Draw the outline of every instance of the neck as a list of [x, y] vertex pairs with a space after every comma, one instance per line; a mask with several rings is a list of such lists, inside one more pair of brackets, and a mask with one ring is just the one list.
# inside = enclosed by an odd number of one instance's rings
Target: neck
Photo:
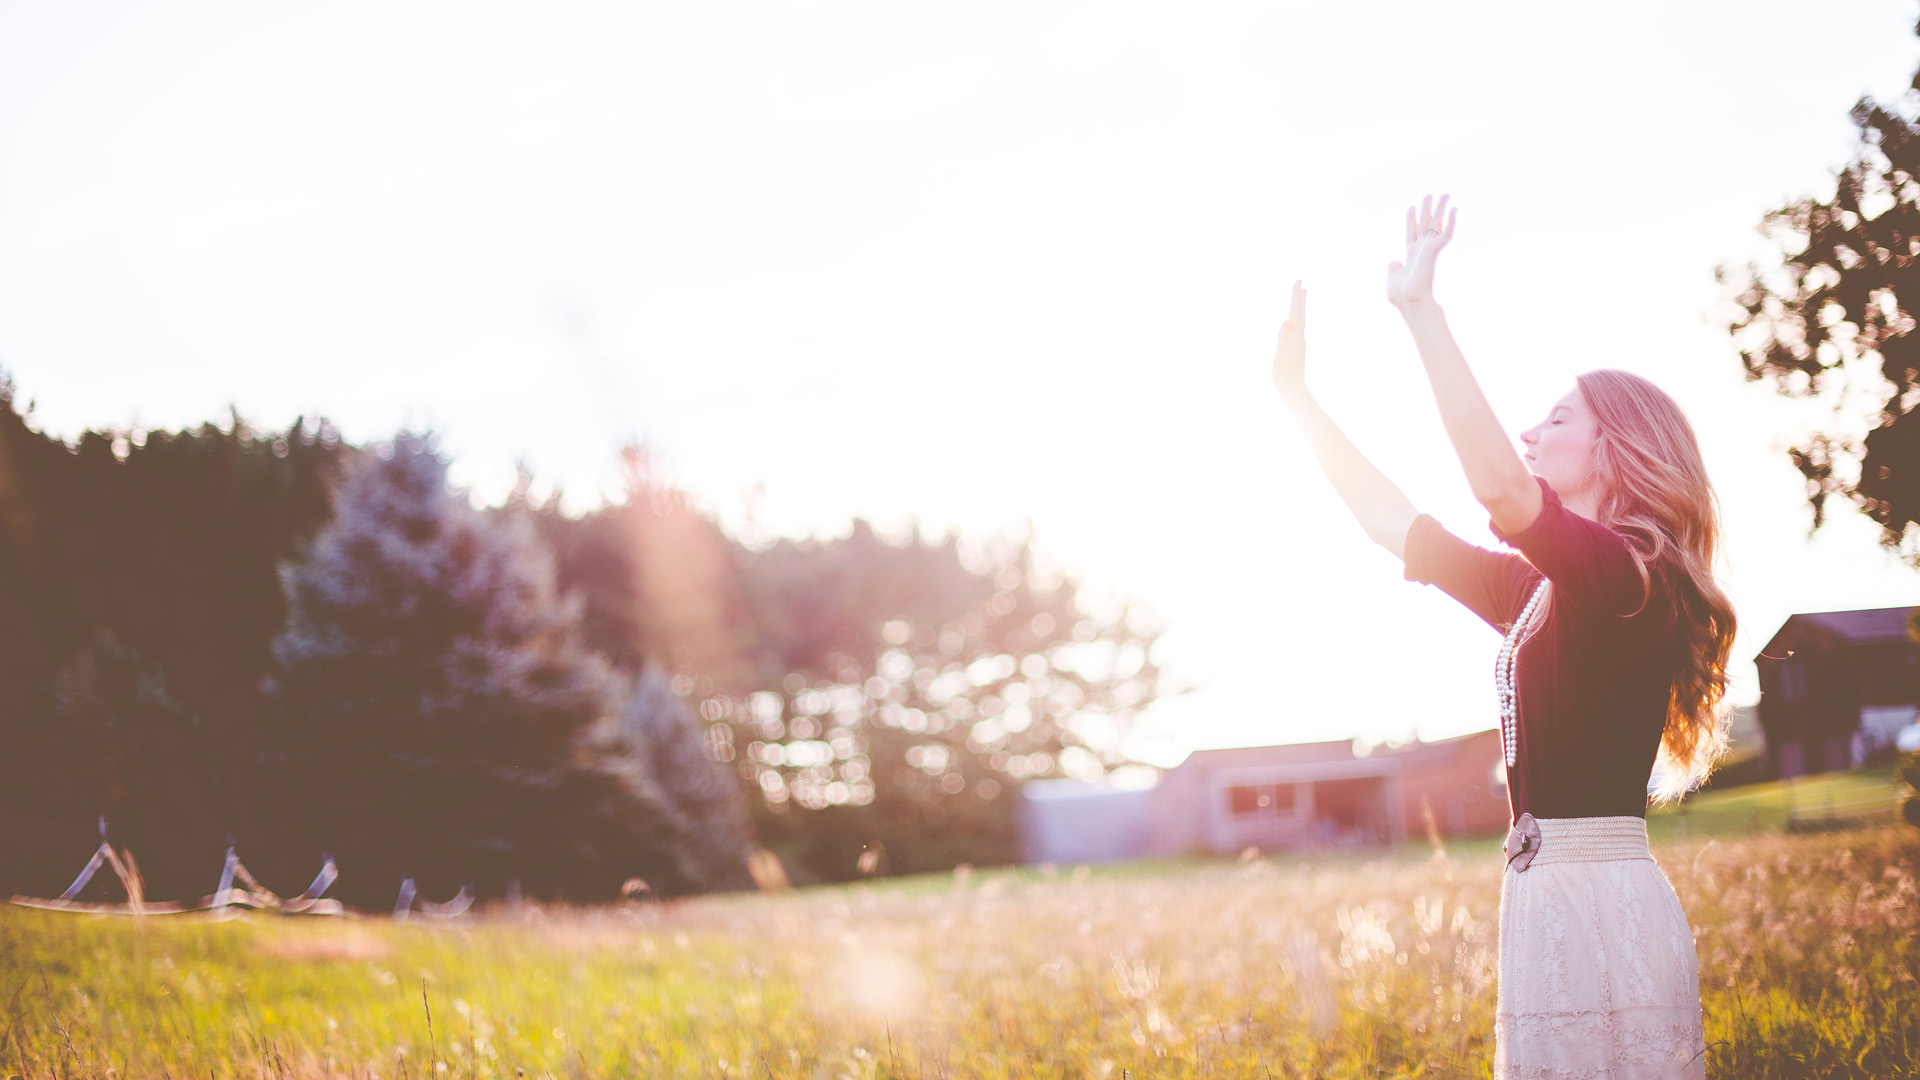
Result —
[[1592, 495], [1584, 492], [1570, 497], [1562, 496], [1562, 504], [1565, 509], [1590, 520], [1598, 520], [1598, 510], [1596, 502]]

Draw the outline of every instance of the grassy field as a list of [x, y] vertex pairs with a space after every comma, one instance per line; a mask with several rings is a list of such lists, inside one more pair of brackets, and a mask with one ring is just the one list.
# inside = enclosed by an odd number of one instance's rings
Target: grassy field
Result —
[[1742, 836], [1782, 831], [1791, 820], [1798, 827], [1816, 832], [1823, 824], [1880, 824], [1893, 822], [1906, 787], [1895, 778], [1892, 765], [1852, 772], [1831, 773], [1722, 790], [1709, 789], [1696, 793], [1678, 806], [1663, 807], [1649, 815], [1649, 836], [1655, 842], [1701, 838]]
[[[1499, 858], [1479, 844], [1442, 855], [1403, 851], [1379, 858], [1179, 864], [1126, 872], [987, 872], [901, 882], [474, 920], [455, 926], [396, 925], [386, 920], [122, 920], [0, 908], [0, 1073], [28, 1077], [517, 1077], [526, 1076], [849, 1077], [1471, 1077], [1489, 1075]], [[1888, 826], [1816, 835], [1701, 835], [1709, 800], [1689, 810], [1691, 836], [1656, 849], [1697, 931], [1712, 1076], [1913, 1076], [1920, 1067], [1918, 829]]]

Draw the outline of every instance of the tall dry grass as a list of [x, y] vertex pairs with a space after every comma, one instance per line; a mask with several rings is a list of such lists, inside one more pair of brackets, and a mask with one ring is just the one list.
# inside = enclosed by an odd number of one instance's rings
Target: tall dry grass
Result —
[[[354, 922], [102, 920], [15, 909], [0, 913], [0, 1071], [25, 1077], [807, 1077], [1469, 1077], [1489, 1075], [1499, 860], [1479, 853], [1468, 857], [1210, 864], [1146, 873], [995, 873], [592, 910], [552, 911], [522, 922], [490, 917], [442, 928]], [[1815, 837], [1776, 836], [1660, 846], [1657, 852], [1696, 929], [1713, 1077], [1904, 1076], [1920, 1070], [1916, 870], [1920, 831], [1901, 827]]]

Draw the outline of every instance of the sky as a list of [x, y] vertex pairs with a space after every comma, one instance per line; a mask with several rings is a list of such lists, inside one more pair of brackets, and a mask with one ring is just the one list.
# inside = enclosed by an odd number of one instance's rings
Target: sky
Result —
[[646, 441], [674, 479], [740, 535], [834, 535], [862, 516], [885, 529], [999, 535], [1025, 530], [1099, 595], [1137, 597], [1167, 625], [1157, 656], [1185, 692], [1152, 708], [1132, 747], [1163, 764], [1194, 748], [1327, 738], [1438, 738], [1493, 726], [1493, 632], [1369, 543], [1320, 475], [1267, 377], [1290, 282], [1309, 287], [1309, 384], [1358, 445], [1424, 509], [1470, 540], [1494, 544], [1443, 434], [1411, 340], [1382, 295], [1409, 202], [1449, 191], [1461, 214], [1436, 284], [1454, 330], [1503, 424], [1524, 430], [1587, 369], [1620, 366], [1670, 390], [1695, 421], [1728, 524], [1726, 577], [1741, 618], [1732, 699], [1758, 697], [1751, 658], [1791, 612], [1920, 603], [1920, 577], [1877, 547], [1872, 524], [1844, 507], [1810, 540], [1801, 482], [1780, 449], [1825, 415], [1743, 380], [1714, 268], [1769, 256], [1755, 225], [1768, 209], [1830, 188], [1854, 141], [1846, 110], [1863, 94], [1899, 94], [1920, 60], [1910, 2], [1615, 4], [885, 2], [137, 4], [0, 2], [0, 360], [41, 428], [69, 438], [89, 427], [175, 428], [239, 412], [258, 427], [324, 414], [357, 440], [434, 427], [477, 500], [498, 499], [521, 461], [581, 509], [613, 490], [622, 443]]

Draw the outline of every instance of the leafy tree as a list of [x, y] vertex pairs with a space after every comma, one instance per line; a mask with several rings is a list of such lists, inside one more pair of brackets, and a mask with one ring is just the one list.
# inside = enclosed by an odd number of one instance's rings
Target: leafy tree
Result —
[[325, 848], [339, 855], [343, 890], [360, 903], [381, 903], [406, 872], [429, 891], [450, 891], [471, 880], [496, 895], [515, 877], [536, 895], [612, 896], [629, 875], [679, 886], [669, 849], [671, 836], [641, 777], [601, 764], [622, 693], [613, 671], [580, 637], [577, 606], [557, 594], [551, 559], [522, 517], [477, 513], [448, 488], [445, 464], [428, 438], [403, 434], [384, 455], [368, 455], [344, 478], [335, 498], [335, 515], [301, 562], [285, 568], [288, 622], [273, 646], [283, 739], [295, 793], [312, 822], [308, 851]]
[[[1892, 103], [1863, 98], [1851, 111], [1860, 136], [1854, 158], [1839, 172], [1832, 197], [1803, 199], [1766, 215], [1761, 228], [1781, 245], [1784, 263], [1776, 268], [1721, 269], [1722, 280], [1732, 282], [1742, 314], [1730, 323], [1750, 380], [1768, 379], [1781, 395], [1824, 402], [1831, 407], [1831, 422], [1799, 439], [1788, 455], [1806, 479], [1815, 530], [1824, 522], [1828, 497], [1840, 495], [1881, 526], [1883, 542], [1920, 566], [1920, 336], [1913, 335], [1914, 312], [1920, 308], [1920, 108], [1920, 72], [1911, 88]], [[1879, 403], [1861, 415], [1862, 403]]]
[[652, 615], [635, 571], [637, 555], [627, 528], [627, 507], [619, 501], [575, 517], [561, 511], [561, 493], [556, 491], [543, 500], [534, 500], [531, 490], [535, 477], [522, 465], [515, 488], [499, 512], [522, 517], [531, 523], [542, 544], [552, 552], [562, 591], [579, 598], [582, 605], [580, 627], [589, 645], [629, 677], [645, 667], [653, 642], [649, 625]]
[[538, 509], [543, 534], [552, 538], [564, 587], [591, 597], [607, 614], [589, 624], [633, 637], [604, 650], [642, 658], [697, 704], [708, 754], [727, 764], [751, 796], [754, 829], [802, 879], [844, 879], [871, 865], [902, 871], [1010, 861], [1018, 856], [1013, 795], [1019, 784], [1036, 776], [1095, 776], [1127, 760], [1121, 741], [1134, 716], [1160, 693], [1152, 649], [1159, 628], [1144, 610], [1117, 602], [1093, 614], [1075, 581], [1042, 565], [1030, 541], [968, 547], [955, 538], [883, 540], [864, 521], [834, 540], [784, 540], [753, 548], [734, 540], [633, 453], [624, 499], [580, 518], [561, 517], [551, 503]]
[[1123, 740], [1135, 716], [1161, 692], [1153, 652], [1159, 624], [1139, 606], [1120, 602], [1094, 614], [1073, 578], [1042, 566], [1030, 538], [965, 551], [956, 537], [884, 542], [862, 521], [847, 538], [824, 543], [784, 541], [745, 557], [744, 588], [761, 620], [766, 653], [779, 661], [759, 688], [743, 696], [719, 693], [702, 708], [726, 726], [739, 768], [764, 795], [761, 834], [817, 877], [845, 878], [878, 861], [895, 872], [941, 869], [960, 863], [1004, 863], [1018, 859], [1015, 792], [1027, 780], [1065, 776], [1094, 779], [1128, 760]]
[[576, 519], [521, 495], [500, 511], [474, 512], [446, 488], [444, 467], [425, 440], [403, 436], [384, 460], [345, 444], [325, 422], [259, 434], [242, 421], [179, 432], [91, 431], [70, 445], [34, 430], [0, 376], [0, 762], [0, 873], [8, 887], [38, 892], [63, 885], [104, 807], [139, 854], [156, 896], [198, 894], [228, 830], [237, 834], [250, 866], [277, 889], [303, 886], [323, 849], [340, 855], [345, 899], [382, 906], [405, 869], [430, 893], [518, 877], [536, 894], [607, 896], [632, 875], [664, 892], [737, 883], [741, 840], [760, 830], [806, 878], [847, 877], [859, 868], [928, 868], [1013, 858], [1012, 788], [1030, 776], [1091, 775], [1124, 759], [1117, 735], [1157, 691], [1150, 621], [1121, 607], [1089, 616], [1073, 582], [1036, 568], [1030, 544], [971, 550], [955, 540], [884, 542], [861, 522], [842, 540], [739, 544], [631, 452], [628, 498]]

